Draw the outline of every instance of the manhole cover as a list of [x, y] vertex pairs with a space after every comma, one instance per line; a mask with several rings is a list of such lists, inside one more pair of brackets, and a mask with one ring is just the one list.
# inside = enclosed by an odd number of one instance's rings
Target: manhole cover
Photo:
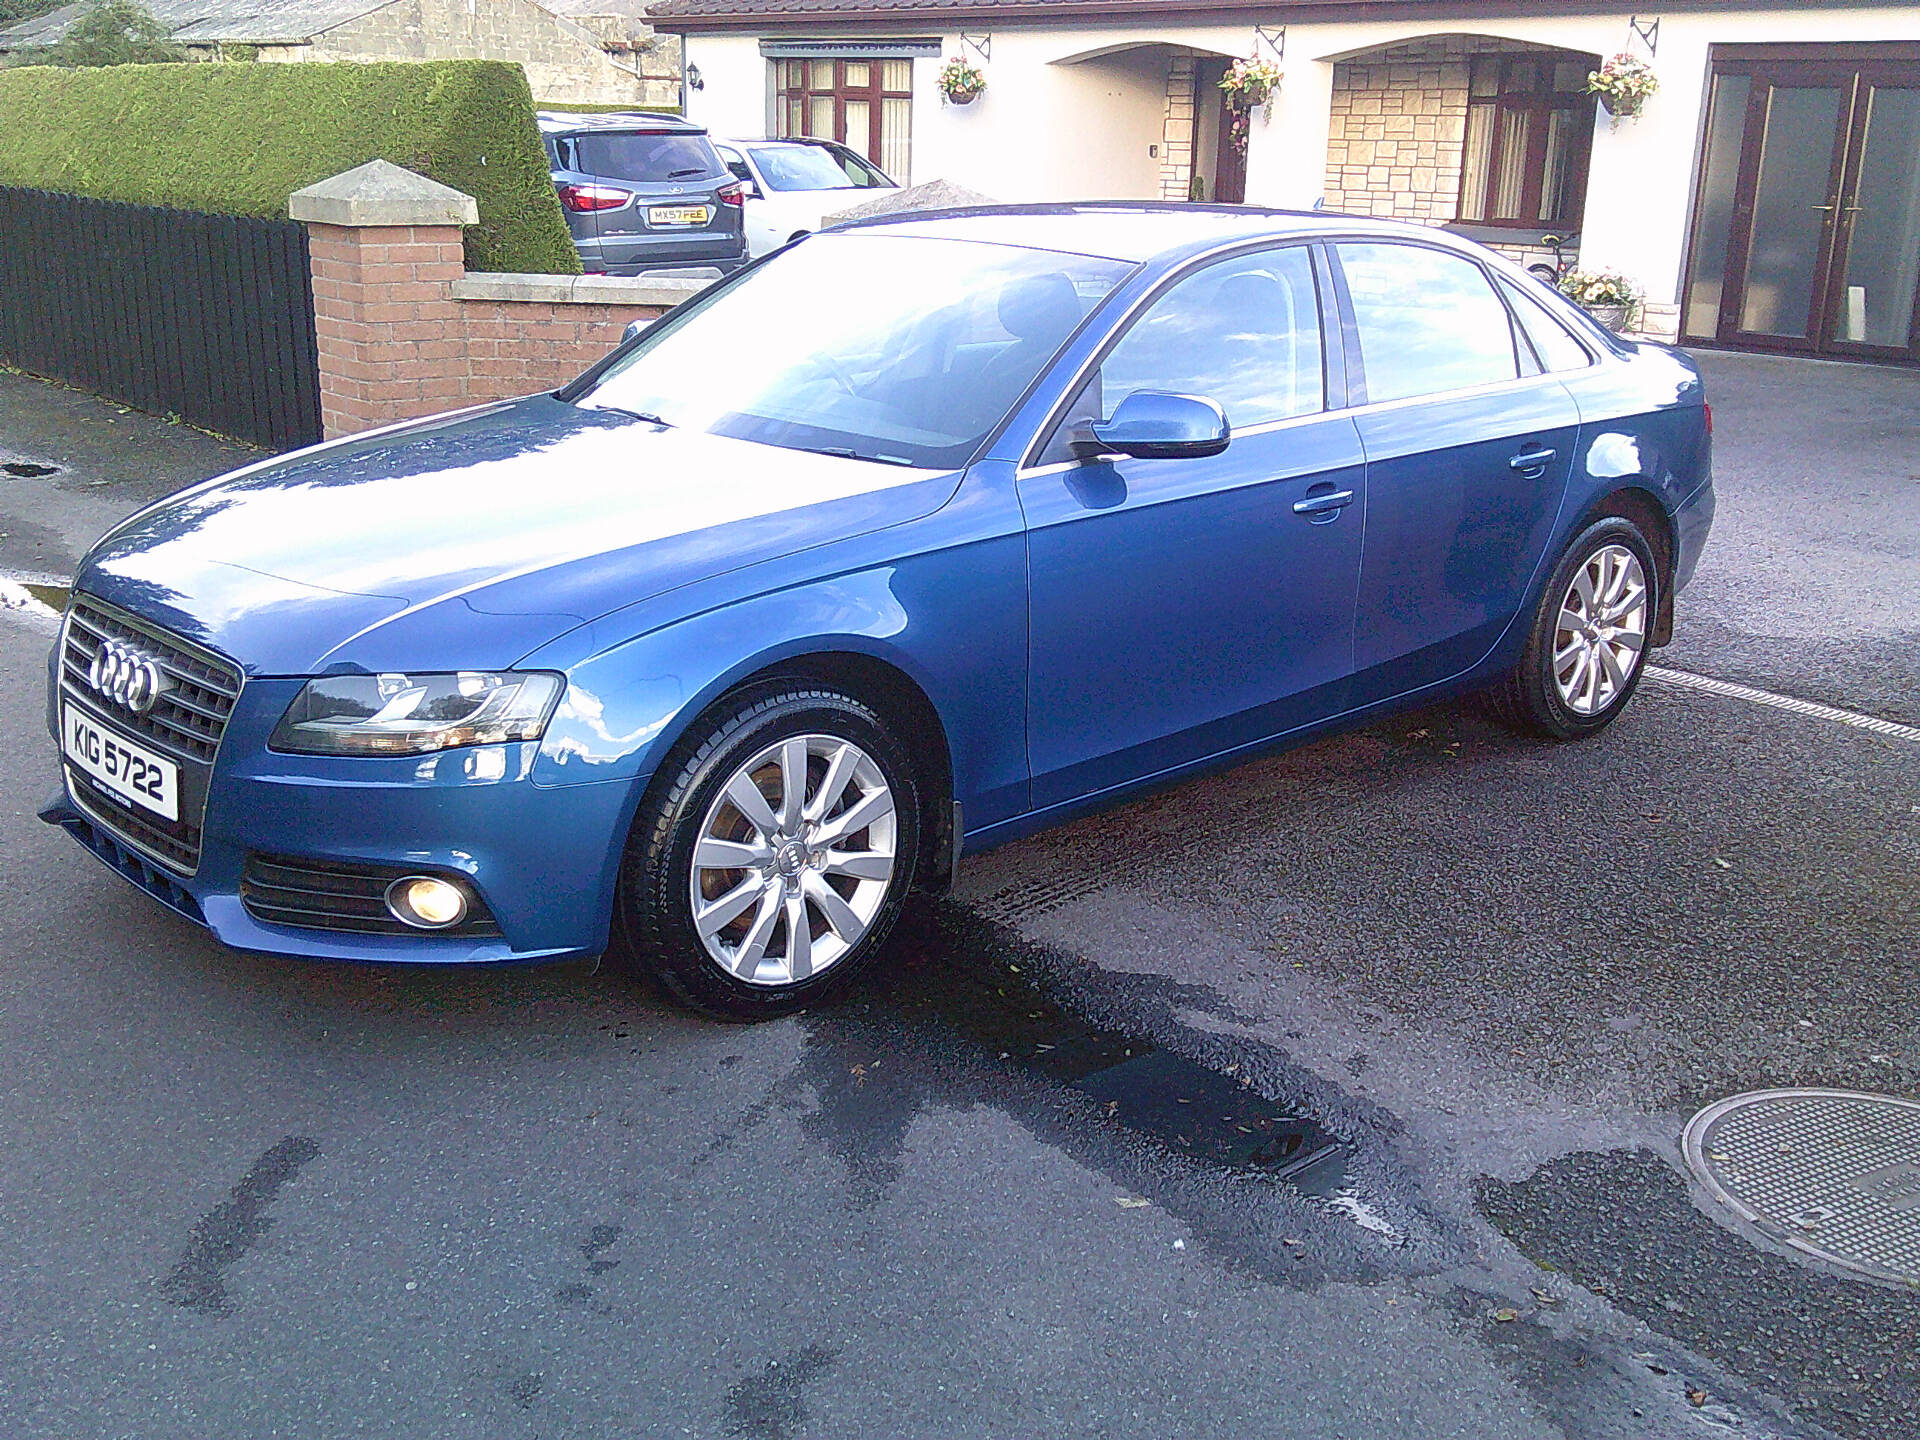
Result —
[[1770, 1235], [1802, 1251], [1860, 1273], [1920, 1285], [1920, 1101], [1836, 1090], [1797, 1089], [1756, 1092], [1725, 1099], [1697, 1113], [1681, 1139], [1687, 1164], [1720, 1202]]

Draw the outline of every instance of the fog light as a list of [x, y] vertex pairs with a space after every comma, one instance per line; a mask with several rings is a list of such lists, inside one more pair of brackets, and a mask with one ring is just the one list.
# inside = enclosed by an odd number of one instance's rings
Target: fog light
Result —
[[459, 924], [466, 916], [468, 902], [464, 892], [454, 884], [436, 877], [410, 876], [396, 880], [386, 889], [386, 903], [392, 914], [405, 924], [424, 929], [443, 929]]

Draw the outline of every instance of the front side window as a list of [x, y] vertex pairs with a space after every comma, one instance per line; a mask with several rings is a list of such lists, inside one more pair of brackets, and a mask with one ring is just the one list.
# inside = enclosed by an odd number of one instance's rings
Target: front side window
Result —
[[840, 59], [816, 58], [771, 61], [775, 68], [777, 133], [780, 138], [814, 138], [842, 142], [905, 184], [910, 160], [912, 60], [908, 58]]
[[1043, 465], [1072, 460], [1076, 427], [1095, 418], [1108, 420], [1124, 397], [1140, 389], [1204, 396], [1220, 404], [1234, 432], [1324, 409], [1325, 390], [1320, 315], [1310, 251], [1302, 245], [1236, 257], [1210, 265], [1176, 282], [1133, 323], [1084, 385], [1038, 459]]
[[1004, 245], [857, 232], [823, 233], [670, 315], [573, 400], [582, 407], [635, 413], [675, 427], [877, 462], [945, 469], [964, 465], [1090, 312], [1134, 267], [1126, 262]]
[[573, 141], [576, 169], [595, 176], [638, 183], [656, 183], [714, 177], [726, 171], [714, 147], [704, 135], [650, 132], [603, 132], [578, 135]]
[[1519, 371], [1511, 317], [1482, 269], [1468, 258], [1429, 247], [1400, 244], [1343, 243], [1335, 246], [1351, 297], [1364, 372], [1366, 400], [1379, 402], [1444, 392], [1517, 378]]
[[1584, 206], [1595, 104], [1585, 85], [1592, 67], [1588, 60], [1551, 53], [1474, 56], [1472, 60], [1458, 218], [1463, 221], [1531, 228], [1578, 228]]

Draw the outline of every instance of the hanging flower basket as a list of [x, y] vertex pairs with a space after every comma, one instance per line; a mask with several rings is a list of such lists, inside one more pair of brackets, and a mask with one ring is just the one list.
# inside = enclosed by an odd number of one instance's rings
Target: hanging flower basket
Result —
[[986, 88], [985, 76], [979, 68], [961, 57], [952, 57], [945, 62], [938, 76], [938, 86], [945, 100], [957, 105], [971, 104]]
[[1609, 270], [1581, 270], [1575, 269], [1561, 278], [1559, 289], [1610, 331], [1621, 332], [1630, 328], [1640, 300], [1639, 292], [1633, 281], [1620, 272]]
[[1247, 152], [1252, 110], [1267, 103], [1282, 79], [1282, 70], [1271, 61], [1250, 57], [1235, 60], [1218, 84], [1232, 113], [1230, 132], [1231, 142], [1238, 154], [1244, 157]]
[[1589, 74], [1587, 90], [1599, 97], [1601, 105], [1616, 122], [1622, 118], [1637, 118], [1646, 100], [1659, 90], [1659, 79], [1650, 65], [1631, 54], [1621, 53], [1606, 60], [1600, 70]]

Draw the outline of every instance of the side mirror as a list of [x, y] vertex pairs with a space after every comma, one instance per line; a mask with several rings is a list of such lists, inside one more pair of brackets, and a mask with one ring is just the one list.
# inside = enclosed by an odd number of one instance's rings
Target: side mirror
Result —
[[1109, 420], [1092, 422], [1087, 428], [1096, 449], [1141, 458], [1179, 458], [1212, 456], [1228, 448], [1230, 429], [1224, 410], [1214, 401], [1204, 397], [1137, 389], [1122, 400]]
[[642, 335], [654, 322], [657, 317], [642, 317], [631, 321], [625, 328], [623, 334], [623, 343], [630, 342]]

